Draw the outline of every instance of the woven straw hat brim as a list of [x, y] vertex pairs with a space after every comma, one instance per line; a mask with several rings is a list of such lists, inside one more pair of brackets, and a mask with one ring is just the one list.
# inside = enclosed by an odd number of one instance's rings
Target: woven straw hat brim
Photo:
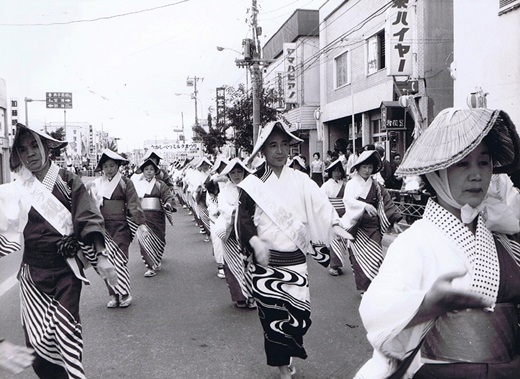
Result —
[[457, 109], [449, 108], [440, 112], [427, 129], [414, 141], [406, 152], [400, 165], [396, 171], [396, 175], [420, 175], [444, 169], [460, 161], [478, 146], [489, 133], [493, 146], [490, 147], [495, 173], [509, 172], [518, 168], [518, 153], [520, 146], [520, 140], [515, 127], [506, 113], [502, 111], [482, 108], [470, 109]]
[[227, 175], [232, 171], [234, 167], [239, 166], [244, 170], [246, 174], [248, 173], [252, 173], [253, 171], [248, 168], [239, 158], [233, 158], [233, 159], [229, 161], [224, 169], [221, 173], [221, 175]]
[[220, 171], [218, 170], [223, 170], [229, 162], [229, 160], [224, 157], [220, 156], [218, 156], [214, 164], [213, 165], [211, 172], [215, 173], [218, 172]]
[[149, 159], [155, 159], [158, 163], [162, 158], [162, 157], [158, 155], [155, 151], [151, 150], [149, 150], [145, 155], [143, 158], [144, 162], [145, 161]]
[[16, 147], [20, 142], [20, 137], [23, 132], [28, 131], [35, 135], [39, 136], [43, 143], [44, 143], [51, 149], [59, 149], [63, 148], [68, 145], [68, 141], [61, 141], [54, 138], [49, 135], [45, 132], [40, 130], [37, 130], [19, 123], [16, 126], [15, 136], [13, 140], [12, 150], [9, 159], [10, 169], [15, 172], [21, 165], [21, 160], [18, 154]]
[[295, 162], [301, 167], [304, 169], [306, 168], [306, 166], [303, 160], [300, 156], [296, 156], [289, 160], [289, 161], [287, 164], [287, 166], [292, 167], [292, 166]]
[[109, 149], [105, 149], [102, 153], [102, 154], [96, 167], [94, 171], [98, 172], [102, 171], [102, 167], [103, 163], [109, 159], [119, 163], [121, 165], [125, 165], [129, 163], [129, 161], [115, 152]]
[[156, 174], [160, 173], [160, 169], [158, 165], [149, 157], [149, 158], [144, 160], [144, 161], [138, 168], [135, 172], [140, 175], [143, 171], [144, 167], [151, 165], [153, 166]]
[[359, 166], [365, 163], [373, 163], [374, 167], [373, 168], [372, 174], [378, 173], [381, 169], [382, 164], [381, 159], [379, 153], [375, 150], [365, 150], [358, 156], [353, 166], [351, 167], [350, 172], [352, 173], [357, 170]]
[[286, 123], [281, 120], [276, 120], [268, 123], [262, 128], [260, 132], [257, 140], [250, 157], [248, 162], [251, 162], [261, 149], [264, 144], [275, 128], [276, 127], [281, 128], [290, 138], [289, 145], [295, 145], [300, 143], [304, 141], [290, 132], [289, 127]]
[[205, 157], [201, 157], [199, 161], [197, 163], [195, 167], [195, 168], [199, 168], [203, 163], [206, 163], [209, 167], [213, 166], [213, 164], [210, 160]]
[[337, 165], [343, 169], [343, 163], [341, 159], [339, 158], [329, 164], [325, 169], [329, 174], [330, 176], [330, 174]]

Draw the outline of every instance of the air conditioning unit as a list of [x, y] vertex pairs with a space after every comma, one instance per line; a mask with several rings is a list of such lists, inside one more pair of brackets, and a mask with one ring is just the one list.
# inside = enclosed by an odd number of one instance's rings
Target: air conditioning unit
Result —
[[515, 10], [515, 9], [520, 7], [520, 0], [499, 0], [499, 13], [497, 14], [501, 15], [509, 12]]

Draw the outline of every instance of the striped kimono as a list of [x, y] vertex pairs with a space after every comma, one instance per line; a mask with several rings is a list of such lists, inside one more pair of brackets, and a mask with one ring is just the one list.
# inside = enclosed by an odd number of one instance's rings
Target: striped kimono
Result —
[[289, 364], [291, 357], [307, 358], [307, 353], [303, 345], [303, 338], [311, 324], [309, 287], [306, 258], [308, 252], [326, 268], [330, 261], [323, 246], [328, 246], [332, 235], [332, 225], [339, 222], [339, 217], [326, 196], [306, 174], [284, 166], [279, 177], [267, 165], [263, 165], [254, 175], [249, 175], [238, 185], [241, 189], [236, 224], [237, 235], [247, 254], [252, 254], [253, 250], [249, 243], [252, 237], [257, 236], [270, 245], [270, 260], [267, 266], [256, 264], [253, 259], [252, 269], [253, 279], [253, 295], [258, 306], [259, 316], [264, 332], [264, 339], [267, 364], [271, 366], [281, 366]]
[[[327, 196], [340, 217], [344, 215], [345, 211], [345, 207], [343, 200], [346, 184], [344, 180], [337, 181], [331, 178], [329, 178], [320, 188]], [[331, 258], [330, 267], [334, 269], [342, 268], [344, 264], [344, 260], [343, 257], [347, 250], [347, 242], [338, 237], [333, 239], [331, 242]]]
[[232, 302], [243, 301], [247, 301], [252, 304], [252, 284], [251, 273], [248, 268], [247, 258], [237, 240], [234, 228], [234, 222], [236, 209], [238, 205], [239, 194], [237, 186], [230, 179], [227, 182], [223, 183], [218, 196], [218, 204], [219, 214], [214, 227], [215, 233], [224, 243], [224, 268], [226, 275], [226, 281], [230, 291]]
[[[343, 225], [355, 238], [353, 242], [349, 242], [349, 255], [356, 282], [356, 286], [359, 291], [365, 291], [378, 272], [383, 260], [382, 238], [387, 228], [400, 220], [401, 216], [397, 207], [393, 202], [387, 190], [375, 180], [371, 178], [365, 181], [356, 171], [347, 183], [343, 200], [346, 211], [342, 218]], [[364, 210], [367, 203], [373, 205], [377, 210], [377, 215], [372, 217]]]
[[[142, 259], [147, 269], [151, 269], [155, 270], [160, 267], [165, 247], [166, 213], [167, 211], [163, 209], [164, 204], [170, 204], [173, 208], [174, 204], [174, 198], [170, 189], [163, 181], [152, 178], [149, 182], [143, 177], [134, 183], [138, 197], [140, 198], [143, 210], [145, 215], [148, 232], [148, 236], [145, 238], [138, 233], [138, 237]], [[151, 206], [155, 202], [157, 206]]]
[[133, 182], [119, 173], [117, 173], [110, 182], [105, 176], [100, 177], [94, 180], [90, 188], [91, 193], [103, 216], [105, 221], [105, 227], [108, 234], [108, 238], [113, 240], [117, 244], [118, 249], [109, 252], [109, 260], [115, 265], [118, 276], [118, 287], [113, 287], [107, 284], [109, 295], [114, 296], [122, 297], [130, 294], [130, 281], [129, 272], [127, 267], [129, 246], [134, 236], [138, 226], [145, 223], [145, 217], [138, 198]]
[[[83, 274], [84, 262], [96, 267], [97, 263], [97, 256], [89, 245], [89, 234], [94, 233], [104, 234], [104, 224], [103, 219], [92, 202], [80, 178], [74, 174], [51, 163], [50, 168], [41, 184], [27, 169], [22, 168], [15, 182], [0, 185], [0, 257], [20, 249], [23, 235], [24, 248], [21, 268], [19, 273], [22, 322], [27, 345], [35, 350], [36, 356], [33, 367], [38, 376], [58, 378], [85, 378], [82, 362], [83, 342], [79, 311], [80, 295], [82, 282], [89, 283]], [[67, 258], [59, 253], [59, 247], [65, 241], [64, 236], [72, 236], [72, 240], [76, 239], [82, 249], [82, 261], [79, 255]]]

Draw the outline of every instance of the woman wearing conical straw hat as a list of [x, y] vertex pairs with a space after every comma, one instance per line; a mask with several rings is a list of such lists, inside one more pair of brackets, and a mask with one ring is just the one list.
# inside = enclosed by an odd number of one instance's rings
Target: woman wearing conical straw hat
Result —
[[291, 133], [287, 124], [278, 119], [265, 125], [259, 135], [252, 154], [252, 158], [261, 151], [266, 161], [253, 175], [249, 175], [239, 184], [240, 194], [236, 225], [240, 243], [252, 260], [253, 291], [264, 333], [264, 346], [268, 365], [278, 367], [281, 379], [289, 379], [294, 372], [291, 357], [307, 358], [307, 353], [303, 345], [303, 338], [311, 324], [306, 254], [310, 254], [324, 266], [328, 266], [329, 257], [326, 248], [335, 234], [345, 238], [352, 238], [340, 225], [339, 217], [326, 196], [309, 176], [286, 165], [291, 145], [303, 141]]
[[[339, 158], [329, 164], [325, 171], [328, 175], [328, 179], [320, 188], [327, 196], [340, 217], [342, 217], [345, 213], [345, 206], [343, 202], [343, 198], [346, 186], [345, 173], [342, 160]], [[331, 242], [331, 257], [328, 271], [330, 275], [335, 276], [342, 274], [343, 263], [347, 250], [347, 242], [339, 238], [334, 238]]]
[[351, 169], [352, 175], [346, 186], [343, 200], [345, 207], [345, 213], [342, 217], [342, 225], [354, 236], [354, 240], [348, 243], [349, 256], [356, 283], [356, 287], [360, 294], [364, 293], [377, 273], [383, 259], [382, 241], [383, 235], [389, 227], [393, 226], [397, 233], [402, 231], [398, 223], [402, 218], [398, 208], [394, 203], [389, 193], [372, 175], [378, 173], [382, 166], [381, 158], [376, 150], [366, 150], [361, 153]]
[[252, 296], [251, 280], [251, 272], [247, 269], [246, 257], [241, 246], [238, 244], [234, 227], [235, 220], [239, 197], [239, 191], [237, 185], [251, 172], [243, 162], [238, 158], [234, 158], [229, 162], [221, 173], [222, 176], [227, 176], [229, 180], [223, 184], [218, 195], [218, 203], [219, 215], [212, 230], [224, 243], [224, 264], [225, 278], [229, 288], [232, 300], [238, 308], [255, 309], [254, 300]]
[[105, 221], [106, 230], [118, 247], [113, 253], [114, 261], [118, 274], [118, 286], [107, 285], [110, 299], [107, 304], [107, 308], [125, 308], [132, 304], [133, 299], [130, 292], [130, 279], [127, 265], [128, 259], [129, 246], [138, 227], [143, 235], [147, 235], [144, 213], [142, 209], [132, 180], [122, 176], [119, 169], [121, 165], [129, 163], [126, 159], [113, 151], [106, 149], [102, 153], [95, 171], [102, 171], [103, 175], [97, 178], [91, 183], [90, 190], [95, 202], [98, 206]]
[[[82, 361], [83, 343], [79, 311], [82, 283], [89, 283], [83, 273], [84, 266], [88, 261], [101, 276], [114, 285], [117, 280], [115, 268], [107, 259], [103, 219], [92, 202], [80, 178], [72, 172], [60, 168], [50, 160], [50, 150], [65, 147], [67, 142], [56, 140], [44, 132], [18, 124], [16, 130], [10, 158], [10, 168], [14, 173], [15, 181], [0, 186], [0, 258], [23, 248], [23, 257], [18, 278], [20, 282], [21, 315], [27, 346], [35, 350], [33, 368], [39, 378], [85, 378]], [[9, 355], [6, 359], [15, 359]]]
[[142, 172], [142, 177], [133, 182], [145, 215], [146, 223], [148, 230], [147, 236], [143, 236], [138, 232], [137, 234], [142, 258], [147, 270], [144, 274], [145, 277], [154, 277], [161, 268], [162, 258], [166, 243], [165, 239], [166, 225], [166, 217], [171, 222], [171, 213], [176, 212], [173, 195], [166, 183], [155, 177], [161, 172], [159, 167], [154, 160], [147, 158], [138, 169]]
[[520, 141], [515, 127], [506, 113], [500, 110], [478, 109], [446, 109], [440, 112], [429, 127], [415, 140], [405, 154], [397, 173], [403, 175], [422, 175], [432, 194], [426, 206], [423, 217], [398, 236], [390, 246], [380, 270], [361, 301], [360, 312], [369, 342], [374, 346], [373, 357], [358, 371], [357, 378], [517, 378], [520, 368], [518, 329], [518, 305], [520, 301], [520, 224], [519, 220], [520, 196], [505, 173], [519, 169]]

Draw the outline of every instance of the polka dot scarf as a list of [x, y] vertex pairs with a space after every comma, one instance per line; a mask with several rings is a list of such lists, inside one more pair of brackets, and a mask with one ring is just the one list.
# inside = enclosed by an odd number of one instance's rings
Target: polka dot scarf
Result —
[[499, 277], [500, 270], [497, 252], [492, 233], [488, 229], [485, 225], [482, 215], [478, 216], [476, 232], [475, 235], [455, 216], [437, 203], [430, 199], [427, 204], [423, 218], [427, 219], [433, 223], [447, 235], [460, 249], [463, 253], [462, 257], [471, 277], [471, 291], [481, 295], [485, 300], [489, 300], [494, 304], [497, 299], [500, 276]]

